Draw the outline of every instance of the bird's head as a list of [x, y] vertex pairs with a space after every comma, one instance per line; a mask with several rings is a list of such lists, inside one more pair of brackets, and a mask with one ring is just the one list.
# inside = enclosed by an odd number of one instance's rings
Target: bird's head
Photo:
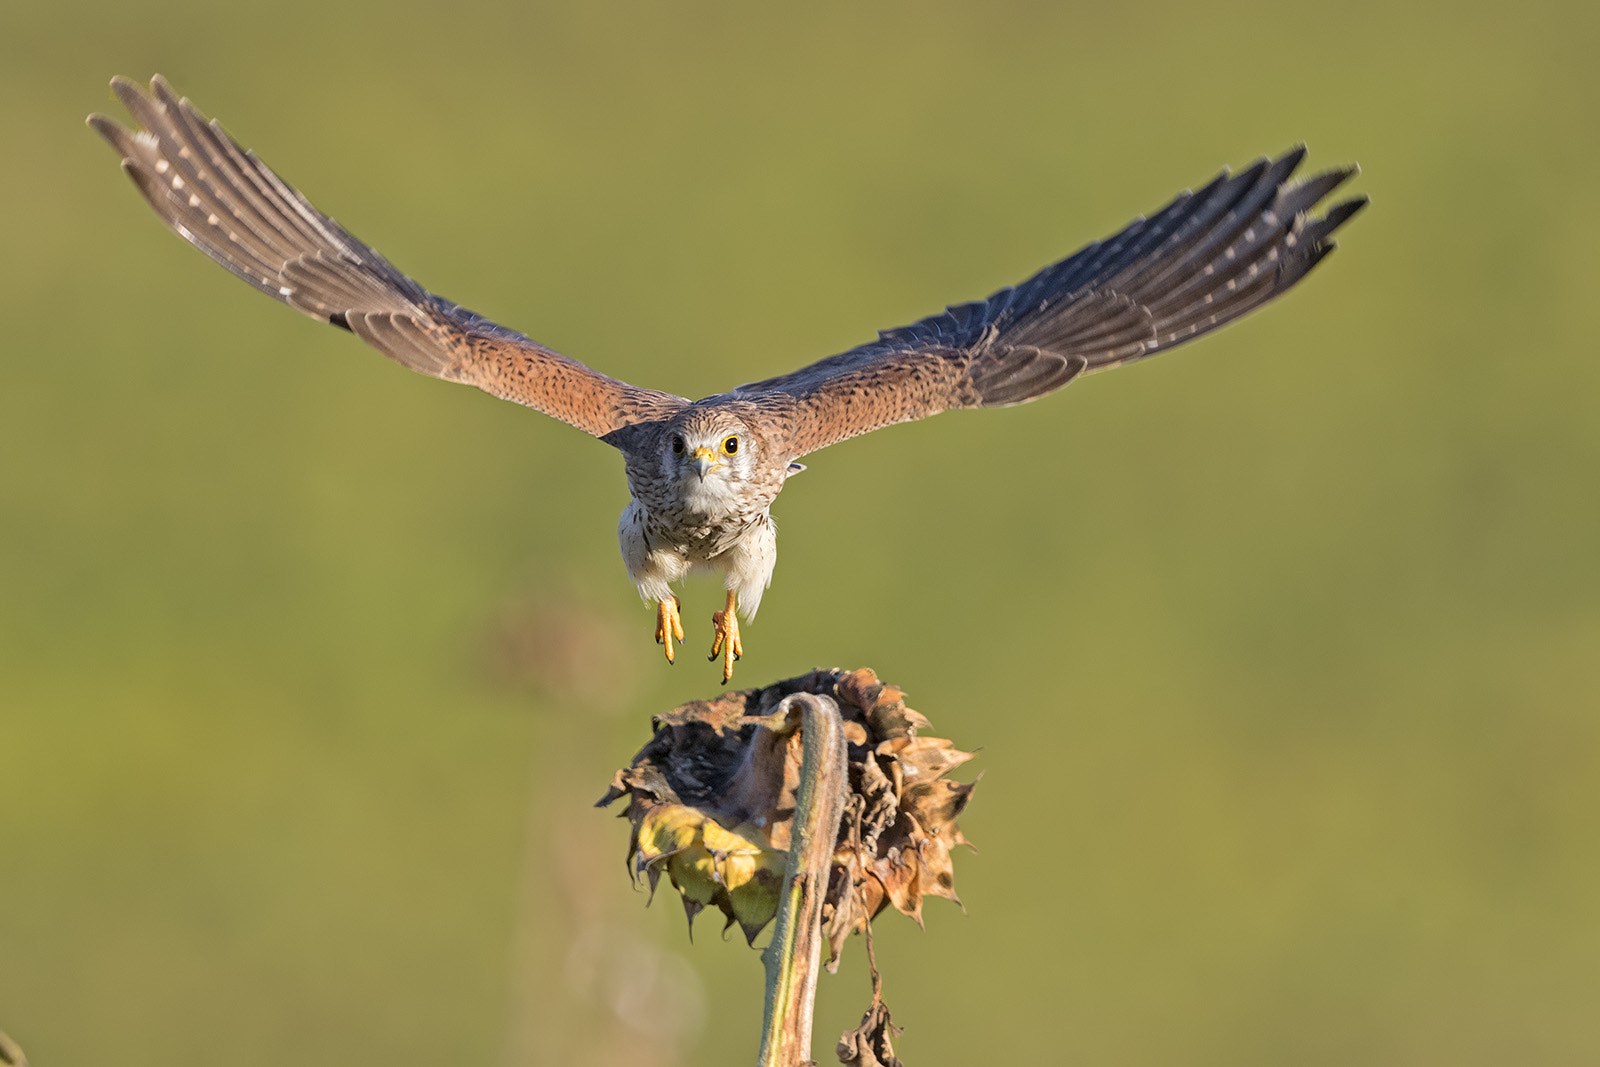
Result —
[[726, 410], [691, 410], [667, 428], [662, 440], [662, 465], [669, 479], [678, 486], [685, 501], [704, 510], [715, 510], [719, 504], [728, 502], [753, 473], [757, 459], [758, 445], [744, 421]]

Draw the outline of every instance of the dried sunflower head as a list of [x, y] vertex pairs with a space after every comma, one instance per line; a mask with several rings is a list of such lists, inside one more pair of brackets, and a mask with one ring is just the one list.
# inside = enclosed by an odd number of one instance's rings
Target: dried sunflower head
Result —
[[628, 767], [618, 771], [601, 806], [627, 796], [625, 815], [633, 823], [628, 858], [633, 876], [646, 878], [653, 893], [663, 870], [680, 893], [691, 921], [704, 906], [716, 907], [752, 941], [775, 913], [790, 837], [801, 758], [798, 716], [778, 713], [784, 697], [801, 692], [827, 695], [838, 704], [848, 744], [849, 790], [824, 908], [824, 921], [834, 964], [847, 937], [889, 904], [920, 922], [923, 897], [936, 896], [956, 901], [950, 850], [966, 842], [956, 822], [976, 784], [950, 781], [944, 775], [973, 756], [943, 739], [922, 735], [929, 721], [906, 706], [900, 690], [881, 684], [869, 668], [854, 671], [821, 670], [769, 686], [687, 704], [654, 719], [654, 736]]

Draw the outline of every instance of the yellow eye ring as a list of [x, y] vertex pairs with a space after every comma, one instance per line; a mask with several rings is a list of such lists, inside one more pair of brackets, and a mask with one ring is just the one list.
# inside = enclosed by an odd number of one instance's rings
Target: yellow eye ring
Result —
[[739, 447], [739, 438], [735, 435], [731, 435], [722, 441], [721, 448], [722, 452], [726, 455], [731, 456], [737, 454]]

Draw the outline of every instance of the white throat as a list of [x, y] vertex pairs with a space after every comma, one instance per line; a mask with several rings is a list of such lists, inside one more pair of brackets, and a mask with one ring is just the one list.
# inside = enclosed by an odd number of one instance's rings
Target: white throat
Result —
[[711, 470], [704, 479], [691, 472], [680, 477], [681, 498], [685, 506], [693, 511], [709, 516], [721, 515], [736, 510], [740, 502], [740, 495], [735, 480], [724, 470]]

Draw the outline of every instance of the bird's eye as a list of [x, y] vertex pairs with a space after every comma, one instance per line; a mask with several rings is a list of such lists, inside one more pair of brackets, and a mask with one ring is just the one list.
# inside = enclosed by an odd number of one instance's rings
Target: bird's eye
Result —
[[685, 442], [683, 437], [679, 435], [674, 435], [671, 441], [671, 447], [674, 454], [682, 455], [685, 450]]
[[739, 448], [739, 440], [737, 436], [728, 436], [722, 443], [722, 449], [724, 453], [731, 456], [737, 453]]

